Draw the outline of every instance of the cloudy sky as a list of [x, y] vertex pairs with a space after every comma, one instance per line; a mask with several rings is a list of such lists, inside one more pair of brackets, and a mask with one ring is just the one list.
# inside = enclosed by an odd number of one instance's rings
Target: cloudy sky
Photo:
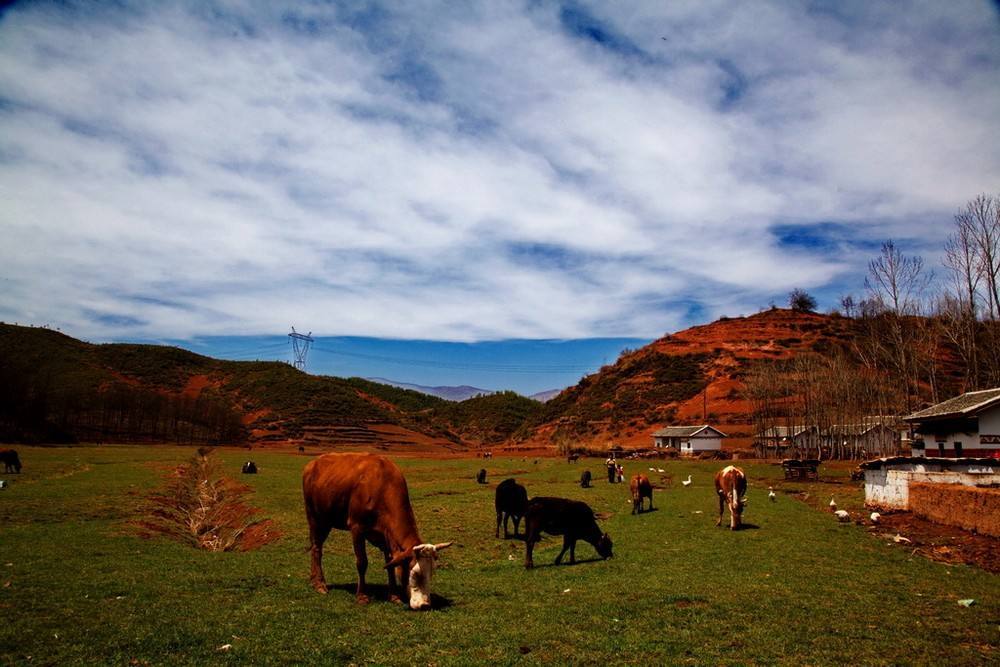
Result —
[[996, 4], [959, 0], [952, 2], [472, 2], [271, 2], [17, 3], [0, 13], [0, 320], [51, 325], [92, 340], [283, 334], [292, 325], [326, 335], [459, 341], [650, 337], [726, 314], [752, 313], [801, 286], [831, 307], [841, 293], [860, 291], [865, 264], [885, 237], [935, 264], [954, 212], [977, 193], [1000, 191], [1000, 15]]

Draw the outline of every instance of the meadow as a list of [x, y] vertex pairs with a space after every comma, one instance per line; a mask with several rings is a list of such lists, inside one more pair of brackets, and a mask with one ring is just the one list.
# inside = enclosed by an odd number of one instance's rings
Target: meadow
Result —
[[[190, 458], [194, 448], [166, 446], [18, 447], [25, 467], [0, 497], [0, 664], [509, 664], [996, 664], [1000, 655], [1000, 578], [979, 569], [931, 562], [857, 525], [843, 525], [784, 491], [810, 490], [811, 485], [783, 486], [776, 503], [767, 501], [767, 484], [781, 477], [780, 466], [743, 463], [751, 484], [745, 531], [716, 528], [712, 476], [719, 462], [656, 462], [674, 477], [673, 487], [654, 492], [655, 512], [631, 516], [627, 485], [608, 485], [599, 460], [568, 464], [563, 459], [395, 459], [406, 473], [423, 540], [456, 542], [442, 557], [433, 584], [437, 609], [419, 613], [385, 601], [385, 577], [373, 548], [368, 579], [376, 599], [365, 607], [354, 603], [356, 575], [348, 535], [336, 531], [327, 544], [325, 567], [331, 591], [324, 597], [311, 590], [299, 475], [309, 457], [290, 452], [229, 449], [215, 453], [234, 477], [255, 488], [250, 501], [278, 523], [283, 539], [251, 552], [207, 553], [161, 538], [141, 538], [133, 526], [147, 497], [172, 467]], [[530, 494], [580, 498], [607, 517], [601, 523], [614, 539], [614, 559], [600, 561], [588, 543], [578, 544], [576, 565], [552, 566], [562, 538], [549, 537], [535, 548], [535, 570], [524, 570], [522, 541], [494, 539], [493, 488], [509, 475], [526, 485]], [[836, 490], [841, 508], [860, 510], [861, 490], [842, 470], [813, 494]], [[257, 476], [238, 475], [249, 453], [261, 469]], [[579, 474], [587, 467], [594, 473], [594, 488], [579, 488]], [[473, 482], [480, 466], [489, 470], [488, 485]], [[646, 470], [647, 463], [627, 462], [626, 474]], [[679, 482], [690, 474], [694, 482], [686, 489]], [[975, 598], [970, 608], [956, 602]]]

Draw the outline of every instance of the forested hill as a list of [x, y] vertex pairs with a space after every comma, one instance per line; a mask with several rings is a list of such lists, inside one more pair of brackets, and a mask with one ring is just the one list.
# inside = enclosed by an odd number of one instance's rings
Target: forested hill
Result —
[[240, 362], [216, 360], [173, 347], [129, 344], [89, 344], [49, 329], [0, 324], [0, 441], [72, 442], [77, 441], [141, 442], [352, 444], [420, 449], [455, 448], [503, 439], [523, 420], [524, 406], [510, 408], [517, 417], [504, 416], [507, 404], [493, 406], [497, 418], [485, 421], [476, 406], [462, 408], [429, 395], [355, 378], [347, 379], [308, 375], [282, 362]]
[[[729, 446], [748, 446], [763, 405], [783, 419], [860, 419], [873, 414], [902, 414], [935, 398], [950, 396], [968, 387], [959, 355], [947, 336], [946, 323], [926, 318], [894, 318], [891, 314], [854, 318], [774, 308], [748, 317], [728, 318], [665, 336], [640, 349], [624, 352], [614, 364], [607, 365], [550, 401], [515, 433], [513, 441], [522, 445], [601, 448], [611, 444], [635, 447], [651, 447], [651, 433], [662, 426], [710, 423], [733, 437]], [[804, 413], [828, 408], [822, 401], [839, 402], [822, 415]]]

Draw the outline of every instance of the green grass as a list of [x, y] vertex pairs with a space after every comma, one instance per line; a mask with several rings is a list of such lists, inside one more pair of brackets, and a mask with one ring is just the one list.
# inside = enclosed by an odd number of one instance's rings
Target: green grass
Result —
[[[655, 492], [656, 512], [632, 517], [625, 487], [599, 481], [599, 462], [570, 465], [561, 460], [398, 460], [407, 476], [423, 539], [457, 543], [444, 553], [433, 588], [447, 606], [422, 614], [379, 600], [363, 608], [353, 602], [354, 565], [347, 535], [336, 532], [328, 543], [325, 574], [334, 589], [323, 597], [308, 587], [308, 558], [299, 477], [307, 456], [253, 451], [261, 474], [241, 478], [256, 489], [253, 499], [286, 533], [282, 540], [251, 553], [206, 554], [165, 540], [137, 538], [127, 525], [165, 469], [190, 457], [190, 447], [19, 448], [26, 468], [0, 496], [0, 663], [63, 664], [126, 664], [133, 659], [158, 664], [516, 663], [756, 664], [996, 664], [1000, 629], [1000, 578], [977, 569], [927, 561], [787, 496], [769, 504], [764, 479], [781, 475], [776, 466], [745, 465], [751, 484], [746, 520], [759, 528], [735, 532], [715, 527], [711, 475], [718, 463], [659, 462], [679, 480], [692, 473], [694, 485]], [[535, 549], [536, 570], [523, 569], [523, 543], [493, 539], [493, 485], [513, 474], [531, 493], [584, 499], [597, 511], [612, 514], [603, 524], [615, 540], [615, 559], [594, 562], [591, 546], [580, 543], [575, 566], [550, 567], [562, 540], [550, 537]], [[852, 510], [861, 498], [855, 485], [836, 484], [838, 504]], [[218, 454], [236, 477], [247, 452], [228, 449]], [[585, 491], [575, 483], [586, 465], [595, 473], [596, 487]], [[473, 475], [485, 464], [491, 485], [475, 485]], [[368, 582], [384, 585], [383, 572], [373, 566]], [[970, 609], [955, 604], [961, 598], [977, 599]], [[645, 470], [646, 464], [631, 463], [626, 472]]]

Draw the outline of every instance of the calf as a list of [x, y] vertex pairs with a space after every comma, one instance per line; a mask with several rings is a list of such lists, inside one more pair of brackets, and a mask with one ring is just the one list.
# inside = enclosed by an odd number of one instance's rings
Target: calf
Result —
[[242, 469], [242, 474], [257, 474], [258, 470], [254, 461], [248, 461], [243, 464]]
[[20, 473], [22, 467], [17, 451], [12, 449], [0, 450], [0, 459], [3, 463], [5, 473]]
[[477, 483], [482, 484], [486, 484], [487, 471], [484, 469], [480, 469], [476, 476]]
[[649, 498], [649, 510], [653, 510], [652, 489], [651, 484], [647, 476], [643, 474], [635, 474], [630, 481], [630, 487], [632, 502], [632, 514], [641, 513], [643, 510], [643, 498]]
[[580, 484], [582, 488], [590, 488], [592, 479], [592, 475], [589, 470], [585, 470], [581, 475]]
[[496, 520], [496, 531], [495, 536], [499, 537], [500, 526], [502, 521], [504, 530], [504, 539], [508, 539], [508, 519], [513, 518], [515, 526], [514, 535], [518, 535], [519, 525], [527, 510], [528, 502], [528, 495], [525, 487], [517, 483], [514, 478], [510, 478], [497, 485], [495, 498]]
[[409, 595], [409, 606], [413, 609], [427, 609], [431, 608], [430, 585], [439, 551], [450, 546], [451, 542], [440, 544], [423, 543], [419, 535], [405, 479], [397, 466], [388, 459], [374, 454], [330, 453], [311, 460], [303, 469], [303, 491], [311, 548], [311, 583], [317, 591], [325, 594], [328, 589], [322, 569], [322, 551], [324, 542], [333, 528], [351, 532], [358, 574], [356, 598], [359, 603], [367, 603], [369, 599], [365, 592], [365, 575], [368, 563], [365, 544], [366, 540], [384, 552], [389, 585], [389, 599], [398, 602], [395, 574], [397, 569]]
[[605, 559], [612, 557], [612, 542], [609, 535], [601, 531], [596, 522], [592, 509], [583, 502], [560, 498], [548, 497], [536, 497], [529, 502], [526, 517], [526, 549], [525, 568], [534, 567], [532, 556], [534, 544], [540, 540], [542, 531], [554, 535], [563, 535], [564, 539], [562, 550], [555, 560], [555, 564], [560, 564], [564, 554], [569, 550], [571, 563], [575, 563], [575, 547], [577, 540], [582, 539], [592, 544], [600, 556]]
[[579, 459], [580, 458], [579, 454], [573, 453], [574, 454], [569, 454], [567, 457], [567, 462], [570, 463], [576, 463]]
[[718, 472], [715, 476], [714, 483], [719, 502], [719, 515], [716, 526], [721, 526], [725, 505], [728, 504], [731, 516], [731, 529], [736, 530], [740, 528], [743, 509], [747, 502], [745, 498], [747, 483], [745, 475], [741, 469], [730, 465]]

